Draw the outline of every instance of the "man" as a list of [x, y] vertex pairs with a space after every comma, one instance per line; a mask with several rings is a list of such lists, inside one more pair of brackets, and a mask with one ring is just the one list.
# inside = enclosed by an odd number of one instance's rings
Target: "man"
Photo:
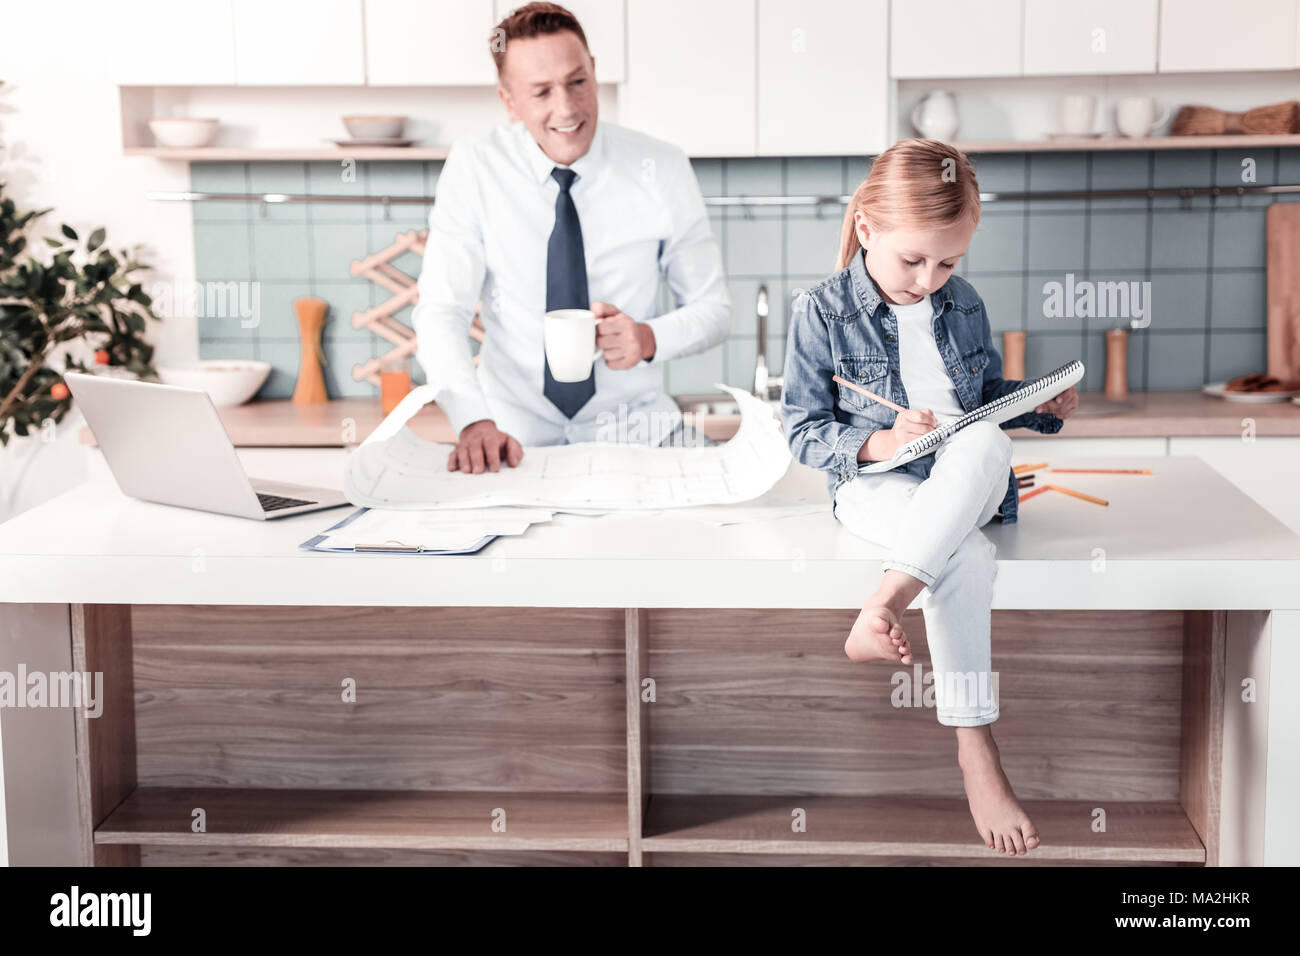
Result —
[[[529, 3], [505, 18], [493, 33], [492, 54], [497, 64], [500, 100], [515, 123], [454, 144], [439, 180], [413, 320], [418, 339], [417, 357], [459, 437], [447, 468], [475, 474], [521, 463], [524, 446], [595, 440], [665, 442], [681, 432], [681, 413], [663, 390], [664, 363], [721, 344], [728, 331], [730, 305], [720, 257], [694, 173], [681, 149], [598, 119], [595, 66], [580, 24], [567, 10], [553, 3]], [[556, 382], [544, 352], [544, 313], [559, 308], [590, 308], [598, 318], [597, 346], [602, 354], [585, 382]], [[475, 307], [481, 298], [485, 340], [475, 369], [467, 336]], [[661, 270], [680, 307], [658, 316], [658, 281]]]

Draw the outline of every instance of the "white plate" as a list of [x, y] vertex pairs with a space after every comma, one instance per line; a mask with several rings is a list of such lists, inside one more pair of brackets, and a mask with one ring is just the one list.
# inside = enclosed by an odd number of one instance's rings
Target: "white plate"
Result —
[[1206, 394], [1233, 402], [1253, 404], [1276, 403], [1290, 401], [1300, 395], [1300, 390], [1265, 392], [1229, 392], [1225, 391], [1226, 382], [1218, 382], [1204, 385], [1201, 390]]
[[326, 140], [342, 147], [405, 147], [417, 143], [418, 140], [401, 137], [384, 137], [384, 138], [350, 139]]

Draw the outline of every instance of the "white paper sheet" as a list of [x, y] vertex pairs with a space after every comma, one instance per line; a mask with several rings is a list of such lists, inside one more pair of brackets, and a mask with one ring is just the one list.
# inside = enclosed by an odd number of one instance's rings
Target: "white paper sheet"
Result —
[[524, 533], [532, 524], [550, 521], [553, 515], [551, 510], [507, 507], [455, 510], [423, 511], [371, 509], [336, 531], [327, 533], [317, 547], [332, 549], [350, 549], [357, 545], [374, 545], [396, 543], [409, 546], [419, 545], [428, 550], [453, 550], [467, 547], [487, 535], [516, 535]]
[[429, 384], [413, 390], [350, 457], [342, 488], [351, 503], [379, 509], [411, 510], [454, 509], [510, 505], [585, 510], [659, 509], [749, 501], [762, 495], [786, 473], [792, 459], [773, 408], [743, 390], [715, 383], [716, 387], [733, 395], [741, 408], [742, 420], [737, 434], [724, 445], [700, 447], [654, 447], [631, 443], [593, 442], [527, 448], [520, 466], [475, 475], [447, 471], [446, 462], [452, 445], [426, 442], [402, 426], [437, 393]]

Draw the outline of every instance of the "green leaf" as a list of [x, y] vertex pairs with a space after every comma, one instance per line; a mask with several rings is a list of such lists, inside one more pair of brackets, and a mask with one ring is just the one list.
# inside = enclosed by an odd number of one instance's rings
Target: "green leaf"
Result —
[[87, 246], [87, 251], [92, 252], [104, 243], [106, 232], [104, 228], [99, 228], [94, 231], [89, 238]]
[[68, 224], [62, 224], [61, 230], [65, 236], [74, 241], [78, 240], [77, 234]]
[[62, 240], [51, 237], [44, 237], [44, 241], [51, 247], [56, 248], [62, 248], [63, 244]]

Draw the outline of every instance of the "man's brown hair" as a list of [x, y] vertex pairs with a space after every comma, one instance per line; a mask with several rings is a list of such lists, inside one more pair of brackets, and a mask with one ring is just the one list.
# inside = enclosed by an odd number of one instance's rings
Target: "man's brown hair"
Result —
[[555, 3], [545, 2], [532, 2], [511, 11], [492, 32], [489, 45], [499, 77], [504, 66], [506, 50], [510, 41], [552, 34], [567, 30], [574, 32], [590, 53], [585, 34], [577, 18], [567, 9]]

